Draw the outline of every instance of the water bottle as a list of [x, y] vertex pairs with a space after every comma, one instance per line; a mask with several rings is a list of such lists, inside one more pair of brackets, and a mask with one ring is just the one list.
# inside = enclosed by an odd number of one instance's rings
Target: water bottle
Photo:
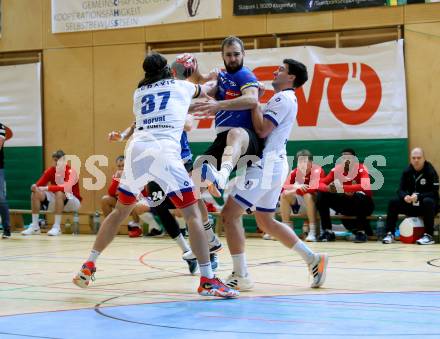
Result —
[[381, 215], [377, 218], [376, 229], [377, 240], [379, 241], [382, 241], [386, 234], [386, 231], [384, 219]]
[[98, 233], [100, 226], [100, 215], [99, 211], [95, 211], [94, 215], [93, 216], [93, 233], [96, 234]]
[[65, 224], [65, 228], [66, 230], [70, 230], [72, 225], [71, 224], [70, 220], [71, 219], [67, 218]]
[[80, 233], [79, 230], [79, 216], [77, 211], [75, 211], [74, 214], [73, 218], [72, 233], [74, 235], [78, 235]]
[[434, 227], [434, 239], [435, 243], [440, 243], [440, 225], [438, 224], [437, 223]]

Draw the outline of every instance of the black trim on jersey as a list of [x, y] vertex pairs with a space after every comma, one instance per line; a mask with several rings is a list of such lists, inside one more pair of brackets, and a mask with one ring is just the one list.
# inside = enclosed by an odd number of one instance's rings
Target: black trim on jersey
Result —
[[289, 91], [290, 90], [295, 91], [295, 89], [293, 88], [288, 88], [281, 90], [284, 91]]
[[201, 87], [198, 83], [196, 86], [195, 84], [196, 89], [195, 94], [194, 92], [193, 98], [198, 98], [200, 96], [201, 92]]

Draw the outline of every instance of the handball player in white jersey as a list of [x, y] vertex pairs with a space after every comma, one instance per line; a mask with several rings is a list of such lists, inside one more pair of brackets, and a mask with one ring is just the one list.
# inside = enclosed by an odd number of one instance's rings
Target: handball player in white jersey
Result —
[[89, 257], [73, 280], [75, 284], [81, 287], [87, 287], [94, 278], [96, 259], [109, 244], [117, 233], [121, 223], [132, 211], [147, 184], [152, 181], [158, 183], [176, 207], [181, 210], [189, 229], [191, 247], [198, 260], [201, 275], [198, 293], [207, 296], [215, 296], [228, 298], [238, 296], [238, 292], [228, 287], [215, 277], [212, 271], [209, 255], [208, 241], [205, 235], [192, 181], [181, 160], [181, 146], [180, 141], [186, 117], [192, 98], [197, 98], [204, 89], [199, 85], [195, 85], [189, 82], [174, 79], [167, 64], [167, 60], [160, 54], [154, 53], [147, 56], [142, 64], [146, 76], [139, 84], [134, 94], [133, 110], [135, 115], [136, 126], [134, 134], [125, 151], [126, 165], [120, 182], [118, 200], [116, 207], [105, 219], [100, 229]]
[[316, 254], [301, 241], [290, 227], [274, 219], [274, 214], [281, 191], [289, 170], [286, 154], [286, 144], [296, 118], [298, 105], [295, 93], [295, 89], [303, 85], [308, 79], [306, 66], [299, 62], [292, 59], [285, 59], [282, 64], [274, 74], [273, 86], [276, 93], [268, 102], [263, 113], [258, 105], [252, 110], [252, 120], [255, 130], [260, 138], [266, 138], [261, 161], [247, 168], [244, 179], [236, 185], [230, 195], [222, 213], [228, 245], [233, 261], [233, 271], [226, 281], [227, 286], [240, 290], [249, 290], [253, 287], [253, 283], [248, 274], [245, 253], [245, 235], [240, 223], [240, 218], [245, 210], [254, 211], [258, 227], [264, 232], [269, 234], [279, 240], [282, 244], [298, 253], [308, 265], [312, 279], [311, 287], [319, 287], [324, 283], [328, 259], [326, 254]]

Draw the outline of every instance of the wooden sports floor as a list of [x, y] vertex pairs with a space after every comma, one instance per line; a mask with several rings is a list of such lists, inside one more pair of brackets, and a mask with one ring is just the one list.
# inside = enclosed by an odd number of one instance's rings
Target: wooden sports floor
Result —
[[[71, 284], [71, 279], [89, 253], [94, 237], [90, 235], [50, 237], [44, 235], [25, 237], [15, 233], [12, 239], [0, 241], [0, 338], [238, 338], [316, 338], [385, 337], [440, 338], [440, 245], [422, 246], [397, 243], [386, 245], [371, 241], [365, 244], [356, 244], [346, 241], [310, 244], [314, 250], [328, 253], [330, 257], [327, 279], [324, 287], [318, 290], [308, 288], [309, 282], [307, 269], [298, 256], [275, 241], [267, 241], [257, 238], [248, 238], [247, 251], [251, 275], [256, 283], [254, 292], [242, 292], [240, 299], [226, 300], [199, 297], [196, 293], [198, 278], [190, 275], [177, 247], [170, 238], [130, 238], [120, 235], [97, 261], [96, 283], [86, 291]], [[231, 271], [229, 252], [226, 248], [220, 255], [221, 264], [217, 274], [224, 279]]]

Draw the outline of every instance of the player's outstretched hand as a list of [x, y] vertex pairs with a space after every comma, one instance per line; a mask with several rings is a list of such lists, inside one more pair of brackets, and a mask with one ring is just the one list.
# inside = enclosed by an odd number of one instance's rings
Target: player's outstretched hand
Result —
[[219, 102], [205, 93], [202, 93], [201, 97], [199, 98], [203, 99], [199, 101], [192, 104], [192, 107], [194, 111], [206, 114], [213, 114], [217, 113], [220, 109], [219, 108]]
[[120, 133], [116, 131], [113, 131], [109, 133], [108, 138], [109, 141], [121, 141], [122, 138]]

